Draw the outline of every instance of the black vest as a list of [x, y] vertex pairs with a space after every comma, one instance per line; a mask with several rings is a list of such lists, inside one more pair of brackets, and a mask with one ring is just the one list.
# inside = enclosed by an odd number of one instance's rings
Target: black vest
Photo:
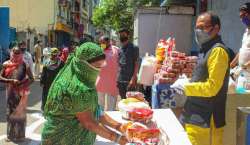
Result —
[[[208, 98], [206, 97], [188, 96], [188, 98], [185, 104], [184, 109], [184, 122], [187, 123], [194, 124], [199, 126], [208, 128], [210, 125], [211, 116], [213, 115], [215, 125], [217, 128], [222, 127], [225, 125], [225, 112], [227, 93], [228, 89], [229, 75], [229, 61], [228, 64], [228, 68], [226, 73], [225, 76], [220, 77], [224, 77], [224, 81], [223, 85], [217, 94]], [[223, 48], [227, 53], [229, 57], [229, 52], [222, 41], [220, 36], [217, 36], [217, 37], [203, 45], [201, 54], [203, 55], [199, 60], [198, 64], [196, 68], [193, 73], [193, 78], [192, 76], [191, 82], [205, 82], [209, 76], [208, 72], [207, 63], [209, 57], [211, 53], [214, 48], [219, 47]]]

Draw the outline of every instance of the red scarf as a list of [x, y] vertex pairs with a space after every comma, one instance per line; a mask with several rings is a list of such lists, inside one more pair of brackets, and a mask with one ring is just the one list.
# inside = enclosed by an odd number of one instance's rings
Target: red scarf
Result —
[[19, 65], [23, 64], [23, 54], [15, 54], [12, 52], [11, 51], [10, 61], [9, 59], [8, 63], [5, 64], [5, 67], [4, 76], [8, 77], [9, 76], [13, 74], [14, 70], [15, 70], [17, 69]]
[[68, 48], [64, 48], [62, 51], [60, 58], [63, 62], [66, 62], [67, 58], [68, 58], [69, 52]]

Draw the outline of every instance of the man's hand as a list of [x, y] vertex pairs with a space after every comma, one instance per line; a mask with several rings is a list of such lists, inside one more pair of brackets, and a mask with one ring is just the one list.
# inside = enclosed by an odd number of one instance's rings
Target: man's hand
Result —
[[230, 68], [232, 69], [237, 66], [237, 63], [230, 63]]
[[185, 76], [181, 77], [179, 79], [175, 81], [176, 82], [169, 87], [171, 88], [175, 88], [180, 90], [184, 90], [184, 86], [188, 83], [189, 83], [189, 79]]
[[136, 87], [137, 83], [137, 77], [133, 77], [130, 81], [128, 85], [128, 89]]

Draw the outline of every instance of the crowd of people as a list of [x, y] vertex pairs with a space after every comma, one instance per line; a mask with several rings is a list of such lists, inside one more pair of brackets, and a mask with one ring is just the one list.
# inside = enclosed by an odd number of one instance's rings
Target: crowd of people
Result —
[[[127, 143], [126, 137], [121, 135], [106, 128], [105, 125], [120, 131], [122, 124], [114, 120], [103, 112], [106, 110], [116, 110], [116, 104], [118, 96], [122, 91], [122, 98], [125, 98], [127, 87], [135, 85], [138, 68], [139, 49], [129, 41], [129, 36], [130, 32], [126, 29], [121, 29], [120, 34], [122, 49], [118, 48], [108, 36], [102, 36], [97, 43], [91, 42], [85, 42], [79, 45], [73, 41], [70, 48], [65, 47], [60, 49], [47, 47], [42, 49], [42, 41], [38, 40], [35, 46], [33, 56], [27, 49], [26, 41], [21, 41], [17, 43], [11, 43], [10, 48], [10, 56], [8, 60], [3, 63], [3, 67], [1, 71], [0, 81], [6, 83], [7, 95], [7, 141], [13, 141], [15, 142], [24, 141], [25, 137], [26, 117], [26, 109], [28, 98], [30, 92], [29, 87], [32, 82], [40, 80], [40, 85], [42, 88], [41, 101], [42, 99], [41, 108], [43, 114], [47, 121], [44, 126], [42, 137], [42, 144], [50, 145], [59, 144], [68, 144], [75, 142], [74, 144], [94, 144], [96, 134], [121, 144]], [[68, 133], [64, 132], [68, 129]], [[79, 126], [81, 124], [82, 128]]]
[[[34, 48], [34, 70], [32, 56], [27, 50], [26, 44], [24, 41], [11, 45], [10, 58], [4, 63], [0, 75], [0, 81], [6, 83], [7, 97], [7, 140], [14, 141], [21, 141], [25, 140], [26, 109], [30, 85], [35, 79], [40, 78], [40, 84], [43, 89], [42, 96], [42, 104], [41, 109], [46, 120], [42, 133], [42, 145], [68, 145], [73, 144], [78, 145], [82, 144], [87, 145], [93, 145], [97, 135], [123, 145], [127, 144], [127, 138], [123, 134], [122, 130], [123, 124], [114, 120], [104, 112], [107, 110], [116, 110], [116, 105], [118, 96], [124, 99], [128, 90], [133, 90], [137, 85], [137, 75], [139, 67], [139, 48], [130, 41], [130, 33], [128, 29], [120, 29], [119, 34], [121, 49], [113, 44], [108, 36], [104, 36], [100, 37], [98, 44], [91, 42], [87, 42], [77, 45], [73, 43], [72, 47], [60, 49], [47, 47], [42, 50], [42, 42], [38, 41]], [[232, 50], [222, 41], [220, 34], [221, 26], [220, 17], [211, 12], [205, 12], [198, 16], [195, 28], [195, 33], [196, 41], [200, 48], [200, 53], [203, 57], [199, 61], [197, 68], [194, 71], [191, 81], [175, 85], [174, 89], [182, 90], [182, 92], [187, 98], [180, 120], [183, 123], [189, 138], [193, 145], [223, 145], [223, 128], [226, 124], [225, 119], [225, 110], [229, 77], [230, 67], [235, 67], [238, 63], [238, 59], [243, 53], [239, 53], [233, 60]], [[249, 41], [250, 17], [250, 3], [246, 3], [240, 7], [240, 18], [247, 28], [242, 41], [242, 49], [250, 49]], [[250, 67], [249, 59], [241, 65], [247, 69]], [[42, 71], [40, 71], [40, 67], [43, 63]]]

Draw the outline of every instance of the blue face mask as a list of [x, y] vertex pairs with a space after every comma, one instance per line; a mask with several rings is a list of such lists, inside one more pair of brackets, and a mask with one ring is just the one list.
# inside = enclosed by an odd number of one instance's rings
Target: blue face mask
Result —
[[248, 27], [250, 26], [250, 19], [246, 16], [245, 16], [241, 19], [242, 21], [242, 23]]

